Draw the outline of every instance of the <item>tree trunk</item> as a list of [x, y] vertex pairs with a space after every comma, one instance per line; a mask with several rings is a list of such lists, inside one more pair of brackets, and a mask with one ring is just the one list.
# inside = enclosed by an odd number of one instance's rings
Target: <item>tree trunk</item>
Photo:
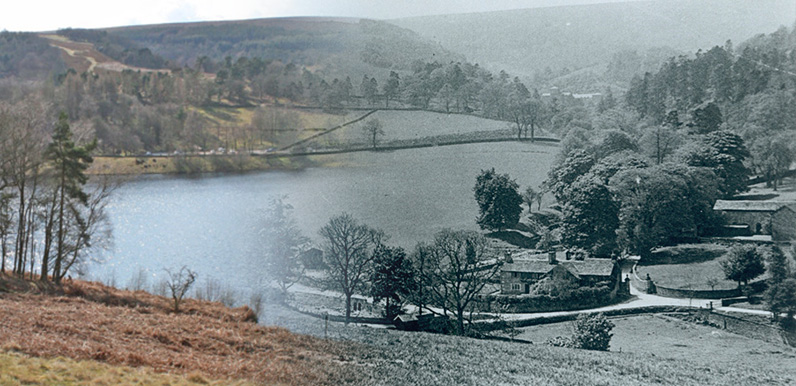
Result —
[[48, 279], [49, 260], [52, 243], [52, 230], [56, 204], [57, 200], [57, 189], [56, 189], [52, 198], [52, 204], [48, 213], [47, 214], [47, 222], [45, 226], [45, 240], [44, 247], [41, 270], [40, 280], [45, 281]]
[[64, 228], [65, 183], [65, 171], [61, 170], [61, 178], [59, 212], [59, 222], [58, 237], [57, 254], [55, 258], [55, 264], [53, 270], [53, 279], [56, 284], [60, 284], [61, 274], [61, 265], [63, 257], [63, 245], [65, 241]]
[[463, 308], [459, 308], [458, 310], [457, 308], [457, 325], [458, 335], [460, 336], [464, 336], [464, 312]]
[[351, 294], [345, 294], [346, 298], [345, 309], [345, 324], [348, 325], [350, 321], [351, 311]]

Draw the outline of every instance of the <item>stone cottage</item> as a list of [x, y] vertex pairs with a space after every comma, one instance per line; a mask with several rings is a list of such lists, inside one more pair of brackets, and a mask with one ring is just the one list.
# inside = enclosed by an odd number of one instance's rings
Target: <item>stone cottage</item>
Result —
[[528, 294], [532, 286], [540, 280], [546, 277], [555, 277], [559, 278], [566, 277], [571, 280], [576, 281], [582, 286], [592, 286], [600, 282], [610, 282], [614, 287], [621, 282], [621, 270], [614, 261], [607, 259], [597, 259], [587, 258], [583, 260], [575, 260], [570, 257], [567, 252], [562, 251], [543, 253], [537, 253], [530, 251], [524, 251], [511, 255], [511, 260], [502, 266], [500, 275], [501, 287], [501, 294], [508, 295], [515, 295]]
[[796, 202], [784, 201], [759, 201], [737, 200], [717, 200], [713, 208], [725, 220], [725, 235], [768, 235], [775, 241], [784, 241], [796, 239]]

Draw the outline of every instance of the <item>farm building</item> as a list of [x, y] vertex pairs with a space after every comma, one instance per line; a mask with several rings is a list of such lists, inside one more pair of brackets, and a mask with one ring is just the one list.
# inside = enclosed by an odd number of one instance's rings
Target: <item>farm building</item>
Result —
[[511, 261], [501, 266], [501, 294], [512, 295], [529, 294], [532, 286], [543, 278], [550, 277], [575, 281], [582, 286], [590, 286], [607, 281], [615, 285], [621, 281], [621, 270], [614, 261], [606, 259], [595, 259], [587, 258], [583, 260], [574, 260], [564, 251], [543, 253], [539, 254], [531, 251], [525, 251], [512, 254]]
[[725, 228], [730, 235], [741, 235], [745, 236], [758, 235], [769, 235], [773, 241], [784, 241], [796, 238], [796, 202], [778, 201], [755, 201], [733, 200], [717, 200], [713, 209], [722, 216], [726, 224]]

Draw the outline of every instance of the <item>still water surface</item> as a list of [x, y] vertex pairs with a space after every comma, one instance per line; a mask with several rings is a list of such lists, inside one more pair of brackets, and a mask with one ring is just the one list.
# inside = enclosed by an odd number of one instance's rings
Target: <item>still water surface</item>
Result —
[[498, 173], [507, 173], [518, 182], [523, 190], [528, 186], [536, 187], [543, 181], [557, 150], [555, 146], [517, 143], [476, 144], [372, 153], [366, 152], [324, 157], [323, 161], [341, 166], [308, 169], [301, 171], [274, 171], [229, 175], [206, 175], [201, 177], [143, 176], [125, 184], [116, 192], [109, 210], [114, 229], [114, 247], [105, 253], [104, 262], [89, 265], [89, 277], [106, 281], [113, 279], [118, 286], [125, 286], [139, 270], [147, 271], [150, 285], [164, 276], [164, 268], [176, 269], [185, 265], [198, 272], [200, 281], [210, 278], [230, 286], [241, 294], [259, 291], [266, 283], [258, 234], [262, 226], [262, 213], [272, 196], [287, 195], [287, 202], [294, 206], [293, 214], [301, 230], [316, 241], [318, 230], [333, 216], [346, 211], [363, 223], [383, 230], [391, 236], [390, 243], [410, 249], [419, 241], [429, 241], [434, 233], [444, 228], [476, 230], [477, 208], [471, 189], [480, 170], [494, 167]]

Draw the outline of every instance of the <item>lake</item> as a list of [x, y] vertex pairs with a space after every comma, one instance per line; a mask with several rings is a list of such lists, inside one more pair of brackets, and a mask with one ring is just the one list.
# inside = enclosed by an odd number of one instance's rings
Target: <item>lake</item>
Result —
[[212, 279], [229, 286], [240, 293], [258, 291], [267, 285], [262, 259], [259, 233], [262, 228], [263, 212], [272, 196], [288, 195], [286, 201], [294, 207], [293, 215], [303, 233], [317, 241], [318, 231], [331, 217], [347, 211], [362, 223], [384, 230], [390, 237], [389, 244], [401, 246], [410, 250], [418, 241], [430, 241], [435, 233], [444, 228], [476, 230], [477, 207], [472, 190], [479, 170], [494, 167], [498, 173], [507, 173], [519, 183], [522, 190], [529, 186], [537, 187], [544, 179], [558, 150], [555, 145], [507, 142], [450, 146], [382, 152], [364, 152], [314, 157], [317, 162], [334, 167], [309, 168], [301, 171], [269, 171], [243, 174], [205, 175], [198, 177], [155, 175], [141, 176], [124, 184], [115, 194], [109, 207], [110, 218], [113, 225], [114, 246], [103, 255], [104, 262], [88, 264], [88, 277], [125, 286], [140, 269], [148, 273], [150, 285], [164, 276], [164, 268], [177, 269], [184, 265], [199, 273], [199, 282]]

